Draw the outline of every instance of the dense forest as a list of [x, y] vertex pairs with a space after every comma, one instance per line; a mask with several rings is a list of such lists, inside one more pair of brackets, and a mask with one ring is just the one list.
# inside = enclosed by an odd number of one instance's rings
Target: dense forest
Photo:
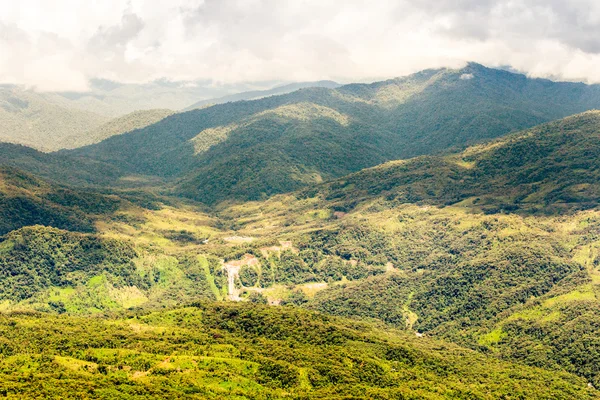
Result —
[[476, 63], [459, 70], [428, 70], [405, 77], [371, 84], [352, 84], [333, 89], [321, 88], [307, 88], [287, 94], [250, 101], [238, 101], [173, 115], [157, 123], [125, 135], [119, 135], [95, 145], [73, 150], [68, 154], [110, 164], [126, 175], [152, 175], [175, 181], [173, 193], [211, 204], [229, 199], [246, 200], [261, 200], [273, 194], [287, 192], [389, 161], [433, 153], [478, 142], [569, 115], [600, 107], [600, 90], [597, 86], [571, 83], [557, 83], [484, 67]]
[[184, 308], [160, 312], [129, 312], [119, 315], [87, 318], [21, 313], [0, 316], [0, 392], [5, 396], [56, 398], [69, 392], [69, 397], [110, 399], [161, 398], [348, 399], [432, 399], [455, 398], [488, 399], [547, 399], [594, 399], [599, 393], [585, 386], [585, 381], [570, 374], [507, 363], [456, 346], [392, 331], [385, 332], [372, 326], [286, 307], [277, 308], [252, 304], [215, 304], [197, 303]]

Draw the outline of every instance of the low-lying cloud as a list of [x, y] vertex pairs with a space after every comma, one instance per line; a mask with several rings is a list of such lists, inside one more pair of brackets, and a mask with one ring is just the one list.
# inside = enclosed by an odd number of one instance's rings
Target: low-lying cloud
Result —
[[102, 78], [125, 82], [146, 82], [161, 78], [177, 81], [209, 80], [226, 83], [273, 80], [300, 81], [331, 79], [342, 81], [360, 81], [404, 75], [425, 68], [445, 66], [458, 67], [471, 60], [492, 66], [509, 65], [532, 76], [600, 83], [600, 4], [595, 0], [463, 0], [381, 1], [353, 0], [316, 0], [294, 1], [267, 0], [175, 0], [164, 2], [145, 0], [108, 0], [101, 2], [22, 0], [0, 3], [0, 83], [24, 84], [45, 91], [63, 90], [76, 91], [86, 90], [90, 78]]

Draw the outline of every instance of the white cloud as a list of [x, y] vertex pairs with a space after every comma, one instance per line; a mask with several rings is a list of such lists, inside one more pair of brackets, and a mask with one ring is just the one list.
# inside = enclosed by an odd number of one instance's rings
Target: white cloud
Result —
[[145, 0], [107, 0], [100, 2], [86, 2], [79, 0], [23, 0], [19, 1], [0, 0], [0, 82], [22, 83], [44, 90], [86, 90], [88, 78], [98, 77], [127, 82], [145, 82], [164, 77], [171, 80], [207, 79], [227, 83], [248, 81], [337, 79], [343, 81], [366, 80], [402, 75], [425, 68], [462, 65], [465, 61], [477, 61], [491, 66], [510, 65], [533, 76], [600, 83], [600, 4], [595, 0], [423, 0], [419, 1], [397, 0], [304, 0], [172, 0], [168, 2]]

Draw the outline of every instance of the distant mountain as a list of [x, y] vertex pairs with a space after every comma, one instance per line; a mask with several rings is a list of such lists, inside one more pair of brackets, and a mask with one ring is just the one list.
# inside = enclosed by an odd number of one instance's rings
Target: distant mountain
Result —
[[196, 109], [203, 108], [207, 106], [245, 100], [253, 100], [275, 95], [279, 95], [289, 93], [300, 89], [312, 87], [331, 88], [336, 88], [342, 85], [332, 81], [317, 81], [315, 82], [308, 82], [294, 83], [281, 86], [266, 90], [261, 90], [249, 91], [221, 97], [212, 99], [202, 100], [184, 109], [183, 111], [188, 111]]
[[229, 199], [259, 199], [337, 177], [388, 161], [438, 152], [497, 137], [551, 120], [595, 108], [600, 107], [600, 86], [532, 79], [505, 71], [487, 68], [477, 64], [471, 64], [460, 70], [442, 69], [425, 71], [405, 77], [371, 84], [350, 84], [335, 89], [309, 88], [282, 95], [251, 101], [239, 101], [174, 115], [144, 129], [110, 138], [98, 144], [67, 153], [108, 163], [130, 174], [155, 175], [178, 182], [174, 193], [212, 204]]
[[70, 92], [44, 93], [43, 96], [49, 101], [66, 108], [86, 111], [112, 118], [120, 117], [126, 114], [141, 110], [166, 109], [181, 110], [198, 101], [225, 96], [231, 94], [272, 88], [277, 82], [265, 82], [230, 84], [216, 84], [211, 81], [190, 81], [176, 82], [161, 80], [140, 84], [115, 82], [102, 79], [95, 79], [90, 82], [90, 90], [86, 92]]
[[78, 138], [85, 135], [87, 131], [94, 129], [107, 122], [108, 118], [88, 111], [84, 111], [58, 105], [48, 100], [45, 95], [14, 87], [0, 87], [0, 141], [22, 144], [46, 151], [56, 150], [67, 147], [72, 148], [72, 137]]
[[87, 132], [69, 137], [65, 139], [65, 148], [71, 149], [100, 142], [112, 136], [122, 134], [144, 128], [157, 122], [175, 113], [173, 111], [164, 109], [156, 109], [154, 110], [145, 110], [135, 111], [120, 117], [115, 118], [96, 128]]

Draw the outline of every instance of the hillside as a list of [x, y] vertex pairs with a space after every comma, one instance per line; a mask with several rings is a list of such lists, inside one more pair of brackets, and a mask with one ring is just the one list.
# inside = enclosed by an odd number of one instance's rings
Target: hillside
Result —
[[76, 148], [100, 142], [110, 137], [141, 129], [156, 123], [169, 116], [174, 114], [173, 111], [165, 109], [156, 109], [152, 110], [139, 110], [111, 120], [102, 125], [84, 133], [70, 137], [65, 140], [68, 144], [64, 148]]
[[[593, 111], [536, 127], [492, 142], [468, 148], [462, 153], [392, 162], [290, 195], [276, 196], [267, 201], [222, 207], [219, 216], [236, 228], [238, 236], [255, 239], [239, 245], [244, 252], [256, 255], [261, 265], [254, 274], [245, 267], [240, 270], [241, 293], [259, 290], [268, 297], [328, 313], [365, 320], [382, 320], [388, 325], [450, 340], [503, 358], [556, 369], [563, 368], [586, 377], [594, 386], [600, 386], [599, 349], [600, 322], [594, 310], [600, 306], [599, 298], [598, 185], [600, 113]], [[263, 254], [266, 239], [273, 237], [293, 243], [293, 248], [278, 255]]]
[[300, 89], [313, 87], [334, 88], [341, 86], [340, 84], [332, 81], [318, 81], [314, 82], [307, 82], [295, 83], [279, 86], [266, 90], [259, 90], [243, 92], [231, 95], [210, 99], [202, 100], [184, 109], [183, 111], [188, 111], [214, 105], [245, 100], [253, 100], [271, 96], [289, 93]]
[[583, 209], [597, 207], [600, 196], [599, 176], [600, 142], [600, 111], [591, 111], [538, 126], [494, 141], [471, 147], [460, 153], [443, 156], [425, 156], [407, 160], [390, 162], [317, 187], [322, 198], [332, 200], [347, 211], [362, 200], [368, 200], [374, 197], [385, 197], [391, 204], [414, 203], [442, 206], [458, 203], [466, 207], [489, 213], [505, 211], [556, 213], [571, 209]]
[[[528, 369], [523, 364], [546, 369], [537, 376], [571, 373], [600, 388], [599, 300], [600, 218], [598, 189], [600, 112], [590, 111], [466, 148], [462, 151], [390, 162], [327, 182], [263, 201], [223, 204], [207, 210], [191, 202], [164, 198], [148, 207], [123, 197], [130, 192], [113, 192], [111, 199], [118, 199], [118, 207], [105, 212], [86, 211], [75, 201], [65, 202], [53, 192], [66, 190], [12, 170], [5, 171], [5, 192], [28, 196], [70, 216], [83, 211], [93, 230], [34, 221], [12, 225], [0, 244], [2, 307], [7, 312], [36, 310], [51, 313], [84, 314], [120, 312], [133, 308], [145, 313], [158, 307], [180, 307], [192, 301], [239, 299], [246, 302], [270, 302], [273, 312], [291, 316], [298, 307], [400, 330], [417, 340], [441, 339], [503, 361], [519, 363], [519, 374]], [[320, 111], [325, 119], [345, 124], [343, 116], [312, 106], [305, 115]], [[154, 381], [150, 372], [149, 385], [165, 385], [172, 380]], [[514, 380], [497, 376], [496, 383], [512, 385]], [[87, 199], [72, 188], [74, 199]], [[35, 153], [44, 157], [68, 157], [63, 155]], [[463, 381], [469, 372], [457, 371]], [[538, 389], [523, 396], [535, 398]], [[435, 383], [437, 378], [427, 375], [426, 381]], [[239, 334], [248, 341], [248, 331]], [[118, 358], [114, 362], [130, 365]]]
[[371, 326], [290, 308], [272, 308], [256, 305], [196, 304], [188, 308], [148, 313], [130, 313], [120, 316], [96, 317], [51, 316], [36, 314], [1, 315], [0, 341], [2, 352], [0, 378], [2, 394], [9, 396], [59, 398], [65, 393], [81, 398], [302, 398], [306, 399], [473, 398], [483, 399], [514, 398], [542, 399], [553, 398], [586, 399], [597, 398], [598, 392], [587, 387], [585, 381], [572, 375], [498, 361], [458, 347], [424, 338], [420, 340], [402, 333], [381, 331]]
[[95, 215], [112, 213], [118, 209], [121, 203], [119, 198], [100, 194], [90, 191], [76, 190], [51, 184], [31, 175], [12, 168], [0, 167], [0, 236], [13, 230], [32, 225], [43, 225], [76, 231], [89, 232], [94, 230], [93, 221]]
[[108, 139], [99, 144], [76, 150], [70, 154], [107, 162], [129, 173], [158, 176], [180, 181], [174, 193], [211, 204], [229, 199], [254, 200], [293, 190], [392, 160], [439, 152], [457, 146], [497, 137], [544, 122], [600, 106], [600, 87], [535, 79], [474, 64], [459, 70], [429, 70], [406, 77], [367, 85], [352, 84], [333, 89], [312, 88], [258, 100], [229, 103], [178, 114], [135, 132]]
[[132, 188], [143, 187], [147, 189], [163, 184], [162, 178], [128, 174], [107, 163], [86, 158], [68, 155], [63, 152], [46, 153], [38, 151], [32, 148], [20, 145], [0, 142], [0, 167], [12, 167], [62, 185], [80, 187], [92, 186], [97, 188], [118, 187]]
[[85, 132], [98, 127], [106, 122], [108, 118], [88, 111], [84, 111], [61, 106], [47, 100], [44, 95], [14, 87], [0, 87], [0, 141], [26, 145], [41, 150], [48, 151], [76, 147], [73, 138], [78, 138], [85, 135]]

